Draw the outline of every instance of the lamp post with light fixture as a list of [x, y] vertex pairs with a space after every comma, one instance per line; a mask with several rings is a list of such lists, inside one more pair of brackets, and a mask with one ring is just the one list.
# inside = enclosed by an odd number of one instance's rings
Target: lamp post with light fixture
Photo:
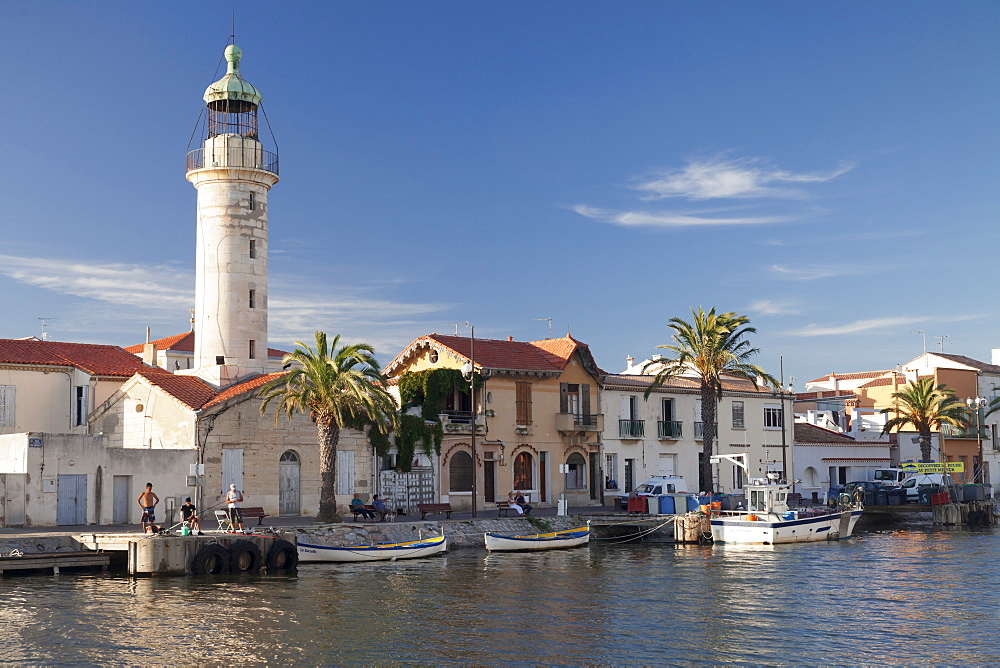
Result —
[[976, 397], [967, 399], [965, 403], [968, 407], [970, 412], [975, 412], [975, 424], [978, 452], [978, 460], [973, 472], [974, 474], [973, 481], [979, 483], [984, 482], [983, 469], [984, 465], [981, 423], [981, 409], [987, 405], [987, 399], [978, 396]]
[[471, 515], [474, 519], [477, 515], [477, 462], [476, 443], [477, 413], [475, 395], [475, 368], [474, 345], [474, 326], [466, 322], [465, 324], [470, 327], [470, 361], [462, 366], [461, 371], [464, 377], [468, 380], [470, 385], [471, 431], [472, 471], [472, 500]]

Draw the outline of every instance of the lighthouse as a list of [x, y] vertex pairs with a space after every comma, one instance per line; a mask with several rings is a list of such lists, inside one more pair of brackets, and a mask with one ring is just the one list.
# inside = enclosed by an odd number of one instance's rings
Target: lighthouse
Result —
[[226, 48], [227, 73], [205, 90], [206, 113], [202, 145], [188, 153], [186, 177], [197, 189], [197, 228], [194, 374], [220, 388], [266, 370], [268, 359], [268, 196], [270, 188], [279, 180], [277, 147], [262, 144], [258, 121], [261, 93], [240, 74], [241, 49], [233, 44]]

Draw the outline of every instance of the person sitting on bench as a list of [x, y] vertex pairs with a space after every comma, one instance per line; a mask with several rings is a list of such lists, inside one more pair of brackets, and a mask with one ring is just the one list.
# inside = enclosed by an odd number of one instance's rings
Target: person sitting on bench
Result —
[[385, 505], [383, 501], [377, 493], [373, 495], [372, 505], [376, 512], [378, 513], [380, 521], [385, 521], [386, 517], [390, 512], [390, 511]]
[[508, 494], [507, 502], [510, 509], [515, 511], [518, 516], [524, 514], [524, 510], [522, 508], [518, 503], [516, 499], [513, 491]]
[[365, 508], [365, 504], [360, 498], [359, 494], [355, 493], [353, 498], [350, 503], [352, 511], [362, 515], [367, 519], [374, 519], [375, 515], [373, 512]]
[[533, 507], [527, 503], [524, 496], [522, 492], [517, 492], [515, 496], [515, 500], [517, 504], [521, 507], [525, 515], [529, 515]]

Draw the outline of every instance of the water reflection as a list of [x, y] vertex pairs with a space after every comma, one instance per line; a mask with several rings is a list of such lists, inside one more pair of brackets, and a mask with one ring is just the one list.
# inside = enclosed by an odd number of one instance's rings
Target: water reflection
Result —
[[51, 664], [281, 663], [298, 664], [416, 663], [447, 664], [583, 664], [746, 663], [753, 664], [996, 664], [1000, 653], [990, 640], [995, 626], [998, 531], [911, 530], [864, 533], [849, 541], [781, 546], [678, 546], [635, 543], [538, 554], [454, 552], [438, 558], [390, 563], [306, 565], [295, 576], [137, 579], [91, 575], [9, 577], [0, 582], [0, 662]]

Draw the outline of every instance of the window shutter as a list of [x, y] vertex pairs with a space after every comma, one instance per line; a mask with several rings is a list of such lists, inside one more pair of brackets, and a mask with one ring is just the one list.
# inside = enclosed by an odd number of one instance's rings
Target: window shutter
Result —
[[621, 396], [621, 406], [620, 419], [625, 420], [631, 419], [631, 397], [627, 396]]
[[591, 413], [590, 408], [590, 388], [589, 384], [582, 384], [581, 389], [582, 399], [581, 399], [583, 415], [589, 417]]
[[354, 458], [355, 453], [351, 450], [337, 450], [337, 457], [336, 484], [336, 489], [335, 493], [341, 495], [349, 495], [354, 493], [354, 475], [355, 471]]
[[560, 383], [560, 413], [568, 413], [568, 383]]
[[0, 426], [14, 426], [15, 390], [15, 386], [0, 386]]

